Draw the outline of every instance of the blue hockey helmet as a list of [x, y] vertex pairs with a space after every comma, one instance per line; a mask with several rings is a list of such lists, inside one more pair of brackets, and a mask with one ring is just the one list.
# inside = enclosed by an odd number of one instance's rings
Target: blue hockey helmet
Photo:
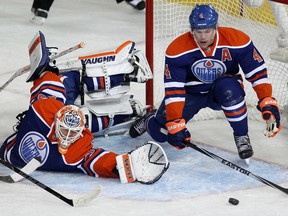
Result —
[[198, 29], [216, 28], [218, 24], [218, 14], [215, 10], [213, 6], [211, 4], [203, 5], [199, 5], [197, 4], [192, 10], [192, 11], [189, 17], [190, 27], [191, 25], [191, 30]]

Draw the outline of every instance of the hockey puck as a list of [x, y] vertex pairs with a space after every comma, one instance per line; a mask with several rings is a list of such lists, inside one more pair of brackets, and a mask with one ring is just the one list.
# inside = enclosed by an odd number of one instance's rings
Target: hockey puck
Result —
[[238, 200], [234, 198], [229, 198], [229, 203], [233, 204], [234, 205], [238, 205], [239, 204], [239, 200]]

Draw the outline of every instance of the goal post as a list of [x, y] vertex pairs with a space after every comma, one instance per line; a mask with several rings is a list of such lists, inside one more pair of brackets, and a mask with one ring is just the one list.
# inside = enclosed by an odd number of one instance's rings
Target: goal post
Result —
[[[152, 0], [147, 0], [146, 3], [146, 32], [145, 30], [146, 36], [146, 57], [150, 67], [151, 67], [152, 73], [154, 70], [153, 71], [154, 65], [153, 67], [154, 63], [153, 59], [154, 57], [153, 53], [154, 51], [153, 45], [154, 43], [153, 37], [154, 31], [153, 23], [154, 19], [153, 13], [154, 15], [153, 9], [153, 5], [154, 1]], [[153, 89], [154, 79], [150, 80], [149, 79], [146, 83], [146, 104], [151, 105], [152, 108], [154, 105], [154, 98]]]
[[[271, 8], [271, 2], [266, 0], [258, 7], [247, 6], [243, 0], [230, 0], [228, 1], [218, 0], [146, 0], [146, 53], [147, 59], [153, 72], [153, 79], [146, 89], [146, 94], [147, 104], [152, 105], [156, 108], [159, 106], [164, 96], [164, 69], [165, 51], [168, 45], [178, 36], [190, 30], [189, 21], [189, 16], [193, 7], [197, 4], [206, 4], [211, 3], [215, 8], [219, 15], [219, 26], [233, 27], [241, 30], [250, 36], [254, 43], [261, 53], [265, 60], [268, 70], [268, 75], [273, 87], [273, 95], [278, 101], [280, 106], [283, 125], [287, 127], [288, 97], [288, 63], [274, 60], [270, 58], [270, 53], [278, 47], [277, 38], [282, 32], [288, 32], [288, 22], [284, 19], [288, 19], [288, 9], [287, 0], [282, 0], [273, 1], [274, 4], [281, 5], [282, 9], [278, 10]], [[246, 95], [246, 101], [248, 109], [249, 118], [256, 120], [262, 120], [261, 114], [256, 108], [258, 100], [256, 94], [253, 90], [250, 83], [246, 81], [244, 83]], [[213, 111], [207, 108], [200, 111], [193, 119], [200, 120], [220, 118], [224, 117], [223, 112], [219, 111]], [[281, 12], [283, 14], [276, 14]]]

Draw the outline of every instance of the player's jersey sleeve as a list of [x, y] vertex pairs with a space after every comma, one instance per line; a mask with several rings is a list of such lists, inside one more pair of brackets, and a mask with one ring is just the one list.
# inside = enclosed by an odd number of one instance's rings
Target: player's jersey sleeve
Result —
[[[267, 96], [271, 96], [272, 92], [272, 87], [268, 79], [267, 73], [267, 69], [264, 58], [262, 57], [260, 53], [254, 45], [250, 37], [243, 32], [233, 28], [219, 27], [219, 31], [221, 35], [219, 43], [220, 46], [225, 46], [230, 47], [230, 51], [238, 57], [233, 57], [232, 61], [236, 60], [236, 61], [240, 66], [244, 74], [246, 79], [251, 83], [257, 95], [258, 99], [260, 99]], [[222, 59], [223, 62], [223, 56]]]
[[182, 114], [185, 102], [185, 95], [186, 93], [185, 86], [187, 74], [187, 69], [190, 63], [188, 58], [187, 60], [185, 53], [193, 51], [193, 49], [198, 49], [189, 31], [188, 33], [182, 35], [174, 40], [168, 47], [166, 51], [165, 62], [164, 80], [165, 96], [165, 103], [167, 115], [167, 121], [173, 120], [175, 119], [182, 118]]
[[116, 167], [116, 158], [117, 154], [105, 150], [100, 148], [93, 147], [92, 143], [93, 137], [92, 133], [88, 130], [83, 130], [83, 136], [81, 137], [74, 143], [69, 147], [67, 154], [62, 156], [65, 164], [70, 165], [77, 165], [77, 168], [86, 174], [92, 176], [96, 177], [119, 178], [119, 176], [114, 171]]
[[272, 86], [268, 78], [268, 74], [267, 69], [264, 58], [262, 57], [260, 53], [257, 49], [253, 44], [253, 42], [252, 42], [245, 48], [245, 52], [243, 54], [243, 58], [239, 59], [239, 63], [245, 75], [246, 80], [248, 80], [251, 84], [257, 95], [258, 99], [261, 99], [265, 97], [273, 95], [272, 94]]
[[40, 99], [53, 97], [57, 100], [61, 101], [64, 105], [66, 101], [66, 93], [65, 88], [59, 76], [54, 73], [50, 72], [45, 72], [43, 76], [40, 78], [35, 80], [33, 86], [30, 91], [31, 95], [30, 102], [31, 104]]

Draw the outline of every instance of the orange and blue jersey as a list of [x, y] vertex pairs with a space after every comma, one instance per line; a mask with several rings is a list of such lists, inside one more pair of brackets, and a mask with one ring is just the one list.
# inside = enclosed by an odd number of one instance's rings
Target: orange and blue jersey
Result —
[[39, 99], [48, 98], [52, 97], [60, 101], [64, 104], [65, 104], [66, 100], [66, 91], [64, 86], [59, 76], [58, 77], [55, 73], [49, 72], [45, 72], [44, 75], [34, 81], [33, 87], [30, 90], [31, 97], [30, 98], [30, 104], [32, 104]]
[[245, 33], [233, 28], [219, 27], [216, 33], [215, 39], [213, 44], [204, 50], [199, 47], [193, 36], [190, 32], [185, 33], [176, 38], [168, 47], [166, 51], [165, 62], [164, 82], [165, 88], [165, 102], [167, 114], [167, 121], [177, 119], [182, 117], [186, 94], [205, 94], [209, 92], [215, 80], [222, 76], [234, 76], [242, 84], [241, 68], [245, 77], [252, 85], [259, 99], [272, 95], [272, 88], [267, 76], [267, 70], [265, 62], [263, 58], [249, 37]]
[[92, 133], [87, 129], [84, 130], [80, 138], [75, 142], [69, 146], [68, 152], [64, 155], [58, 152], [58, 141], [55, 134], [54, 118], [59, 109], [63, 107], [65, 102], [65, 89], [61, 81], [60, 77], [53, 73], [46, 72], [42, 77], [34, 81], [34, 85], [31, 89], [31, 104], [22, 122], [18, 131], [6, 139], [0, 150], [0, 156], [16, 166], [22, 167], [34, 157], [41, 157], [41, 165], [38, 170], [65, 171], [81, 171], [88, 175], [99, 177], [103, 177], [118, 178], [118, 174], [114, 172], [116, 165], [116, 159], [117, 154], [98, 148], [93, 147], [92, 143], [93, 137]]

